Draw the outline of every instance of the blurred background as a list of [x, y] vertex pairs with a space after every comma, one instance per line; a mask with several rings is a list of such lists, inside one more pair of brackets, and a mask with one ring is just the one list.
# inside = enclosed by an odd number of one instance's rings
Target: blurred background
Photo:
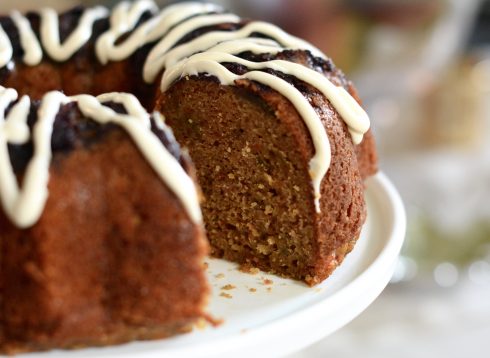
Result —
[[[336, 357], [486, 357], [490, 355], [490, 0], [324, 0], [256, 0], [242, 1], [222, 0], [217, 2], [242, 15], [274, 22], [294, 34], [310, 41], [329, 55], [357, 86], [371, 119], [378, 145], [381, 167], [394, 182], [404, 199], [408, 216], [408, 230], [406, 243], [392, 282], [377, 300], [359, 317], [338, 332], [309, 348], [289, 357], [294, 358], [331, 356]], [[48, 5], [64, 9], [81, 2], [94, 4], [100, 1], [45, 0], [36, 2], [36, 6]], [[0, 12], [14, 7], [26, 9], [32, 8], [32, 1], [0, 0]], [[104, 1], [109, 5], [117, 1]]]

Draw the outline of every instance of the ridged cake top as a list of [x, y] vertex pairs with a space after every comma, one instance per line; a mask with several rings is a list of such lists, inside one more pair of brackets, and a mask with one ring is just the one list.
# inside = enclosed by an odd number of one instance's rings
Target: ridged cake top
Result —
[[[316, 211], [320, 211], [319, 203], [321, 182], [328, 170], [331, 158], [330, 145], [325, 129], [314, 107], [295, 86], [269, 72], [274, 71], [293, 76], [317, 89], [324, 94], [346, 123], [355, 144], [361, 143], [364, 133], [370, 128], [367, 114], [349, 93], [341, 86], [336, 86], [322, 74], [299, 64], [282, 60], [254, 62], [240, 58], [240, 53], [249, 52], [256, 54], [275, 54], [287, 50], [307, 50], [315, 57], [325, 58], [324, 54], [309, 43], [288, 34], [272, 24], [257, 21], [247, 22], [213, 4], [191, 2], [173, 5], [160, 10], [151, 0], [140, 0], [133, 3], [121, 2], [111, 12], [100, 6], [84, 10], [75, 29], [60, 43], [58, 14], [51, 9], [40, 10], [40, 33], [38, 38], [26, 17], [15, 11], [10, 16], [15, 25], [19, 29], [21, 46], [24, 52], [23, 62], [32, 66], [40, 63], [44, 54], [57, 61], [66, 61], [92, 37], [94, 22], [109, 16], [110, 28], [95, 39], [96, 56], [102, 64], [125, 59], [146, 44], [154, 44], [143, 65], [142, 75], [147, 83], [153, 83], [163, 70], [161, 87], [163, 91], [181, 76], [203, 74], [215, 76], [222, 84], [233, 85], [238, 79], [246, 79], [264, 84], [281, 93], [290, 101], [304, 120], [313, 141], [315, 153], [310, 162], [310, 169], [315, 199]], [[0, 67], [8, 66], [13, 57], [13, 49], [9, 38], [0, 25]], [[246, 73], [237, 76], [222, 64], [226, 62], [238, 63], [247, 69]], [[53, 94], [44, 98], [43, 102], [56, 97], [59, 106], [61, 96]], [[149, 13], [152, 17], [137, 26], [142, 16]], [[51, 104], [54, 111], [56, 106]]]
[[[178, 161], [167, 149], [151, 128], [150, 116], [133, 95], [125, 93], [109, 93], [98, 96], [80, 95], [69, 97], [57, 91], [49, 92], [43, 97], [38, 113], [38, 117], [31, 134], [27, 122], [31, 105], [29, 97], [25, 96], [18, 99], [17, 91], [0, 86], [0, 197], [5, 213], [14, 224], [21, 228], [26, 228], [35, 224], [41, 215], [48, 197], [49, 168], [52, 155], [51, 142], [54, 122], [61, 105], [75, 101], [83, 115], [101, 124], [114, 123], [125, 129], [143, 155], [155, 171], [173, 192], [179, 197], [194, 223], [202, 221], [197, 192], [195, 185]], [[8, 144], [20, 145], [32, 141], [34, 149], [32, 158], [28, 164], [20, 188], [9, 158]], [[122, 105], [128, 114], [118, 113], [103, 103], [114, 102]], [[153, 118], [159, 126], [165, 126], [161, 118], [156, 112]], [[6, 115], [7, 107], [12, 106]]]

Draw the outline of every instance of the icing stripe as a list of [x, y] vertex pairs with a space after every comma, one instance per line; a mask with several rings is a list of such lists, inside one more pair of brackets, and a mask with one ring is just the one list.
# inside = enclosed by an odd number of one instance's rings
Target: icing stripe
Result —
[[[19, 102], [13, 106], [9, 114], [9, 119], [3, 123], [3, 132], [5, 133], [5, 137], [8, 138], [9, 142], [13, 144], [20, 145], [25, 144], [29, 140], [30, 134], [29, 128], [27, 122], [30, 106], [30, 98], [27, 96], [22, 96]], [[0, 109], [3, 110], [3, 105]]]
[[224, 10], [221, 7], [217, 5], [209, 3], [193, 2], [185, 2], [183, 3], [171, 5], [165, 8], [156, 18], [157, 21], [155, 26], [149, 32], [146, 39], [146, 43], [152, 42], [160, 39], [173, 27], [179, 23], [194, 16], [215, 12], [220, 12]]
[[128, 57], [138, 49], [146, 44], [160, 39], [171, 27], [185, 19], [203, 13], [217, 11], [221, 11], [220, 7], [213, 4], [201, 3], [186, 3], [169, 6], [154, 17], [145, 22], [136, 28], [123, 43], [116, 45], [116, 40], [123, 34], [134, 29], [137, 22], [141, 16], [145, 11], [153, 11], [156, 7], [152, 1], [138, 1], [131, 6], [126, 2], [120, 3], [113, 11], [110, 22], [111, 28], [99, 37], [96, 43], [96, 53], [100, 62], [104, 64], [111, 60], [115, 61], [124, 59]]
[[[149, 83], [153, 82], [160, 71], [178, 61], [178, 60], [209, 48], [222, 42], [247, 38], [254, 33], [261, 33], [271, 38], [285, 48], [292, 49], [305, 49], [320, 57], [325, 57], [318, 49], [304, 41], [288, 34], [282, 30], [275, 26], [264, 22], [251, 22], [240, 29], [236, 31], [214, 31], [208, 32], [198, 37], [171, 50], [170, 49], [175, 42], [166, 38], [162, 39], [160, 43], [152, 49], [145, 63], [144, 70], [144, 79]], [[189, 26], [195, 24], [184, 24], [176, 25], [173, 31], [177, 39], [183, 38], [186, 34], [197, 29], [202, 26]], [[211, 21], [213, 15], [205, 15], [200, 17], [204, 23], [206, 21]]]
[[13, 53], [13, 50], [12, 45], [9, 38], [0, 23], [0, 67], [4, 67], [5, 66], [11, 61]]
[[249, 37], [250, 38], [239, 39], [221, 42], [214, 46], [209, 48], [208, 51], [213, 52], [222, 52], [232, 54], [238, 54], [244, 52], [249, 51], [255, 54], [261, 54], [266, 53], [274, 55], [285, 50], [281, 45], [275, 41], [268, 39]]
[[41, 61], [43, 56], [41, 47], [39, 42], [27, 18], [22, 15], [19, 11], [13, 10], [10, 15], [12, 20], [18, 29], [20, 37], [20, 42], [22, 47], [24, 51], [23, 61], [28, 65], [33, 66], [39, 64]]
[[[18, 194], [18, 188], [16, 179], [14, 175], [12, 175], [13, 171], [9, 158], [7, 143], [11, 141], [12, 132], [6, 128], [6, 123], [3, 118], [6, 109], [12, 101], [16, 100], [18, 95], [16, 91], [12, 89], [6, 89], [0, 86], [0, 167], [0, 197], [5, 212], [8, 214], [12, 212], [12, 203], [14, 203]], [[12, 118], [12, 110], [7, 118]], [[21, 144], [17, 139], [16, 144]], [[27, 114], [23, 117], [27, 120]]]
[[55, 10], [48, 8], [42, 9], [40, 13], [41, 17], [41, 22], [40, 33], [43, 45], [46, 51], [50, 57], [58, 61], [66, 61], [89, 40], [92, 35], [92, 28], [95, 21], [107, 17], [110, 12], [104, 7], [99, 6], [87, 9], [83, 13], [77, 27], [68, 37], [63, 44], [60, 43], [59, 24], [58, 14]]
[[[191, 32], [202, 27], [227, 23], [239, 23], [241, 19], [237, 16], [228, 14], [211, 14], [213, 15], [200, 16], [190, 19], [181, 23], [168, 32], [152, 50], [149, 54], [145, 62], [143, 72], [144, 79], [149, 83], [153, 82], [158, 74], [164, 67], [163, 65], [165, 60], [164, 57], [168, 50], [169, 50], [181, 39], [186, 35]], [[196, 48], [194, 53], [200, 50]]]
[[[7, 162], [10, 166], [7, 147], [7, 142], [4, 137], [0, 141], [0, 147], [2, 147], [0, 162], [2, 166], [3, 177], [7, 177], [8, 186], [2, 181], [3, 190], [9, 186], [11, 191], [9, 196], [3, 197], [6, 193], [2, 191], [2, 199], [5, 211], [8, 217], [20, 228], [26, 228], [32, 226], [38, 219], [41, 215], [48, 196], [49, 166], [51, 159], [51, 137], [54, 120], [58, 112], [60, 105], [63, 103], [65, 96], [59, 92], [50, 92], [44, 96], [38, 113], [39, 119], [33, 129], [33, 145], [34, 151], [33, 156], [27, 166], [24, 177], [22, 190], [19, 188], [13, 170], [7, 170]], [[8, 116], [7, 121], [11, 118]]]
[[110, 16], [110, 21], [111, 29], [117, 29], [120, 33], [124, 33], [133, 29], [140, 18], [145, 12], [150, 12], [155, 15], [159, 10], [158, 6], [154, 2], [150, 0], [141, 0], [136, 2], [132, 3], [125, 1], [119, 3], [113, 10]]
[[[151, 129], [150, 117], [133, 94], [111, 93], [95, 97], [88, 95], [68, 97], [57, 91], [47, 93], [43, 98], [38, 113], [38, 119], [34, 126], [32, 136], [34, 154], [27, 166], [21, 189], [19, 186], [9, 158], [8, 143], [22, 144], [30, 138], [26, 122], [30, 106], [29, 97], [23, 97], [12, 109], [6, 118], [4, 114], [8, 105], [17, 99], [17, 92], [12, 89], [6, 89], [0, 86], [0, 197], [5, 213], [14, 224], [20, 228], [26, 228], [35, 224], [42, 214], [48, 195], [49, 169], [52, 155], [51, 150], [51, 140], [54, 121], [61, 105], [76, 101], [81, 112], [87, 117], [101, 123], [113, 122], [125, 129], [157, 174], [176, 195], [181, 201], [192, 220], [197, 223], [202, 221], [198, 198], [197, 190], [192, 180], [179, 163], [168, 151]], [[129, 114], [120, 114], [101, 103], [111, 101], [123, 104]]]
[[143, 44], [145, 39], [145, 33], [146, 27], [141, 26], [121, 45], [116, 46], [115, 43], [120, 36], [134, 29], [142, 15], [146, 12], [156, 13], [159, 9], [153, 1], [139, 1], [131, 5], [131, 3], [125, 1], [118, 4], [113, 10], [110, 17], [110, 29], [99, 37], [96, 44], [96, 53], [101, 63], [105, 64], [110, 60], [120, 60], [127, 57]]

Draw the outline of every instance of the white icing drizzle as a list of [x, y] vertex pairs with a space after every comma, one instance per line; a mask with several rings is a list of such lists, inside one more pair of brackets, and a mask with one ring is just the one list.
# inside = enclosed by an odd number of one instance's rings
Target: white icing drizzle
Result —
[[[31, 103], [27, 103], [27, 111], [22, 114], [22, 108], [26, 108], [26, 100], [20, 101], [10, 112], [6, 122], [3, 117], [5, 110], [11, 102], [17, 99], [17, 92], [12, 89], [6, 89], [0, 86], [0, 199], [5, 212], [8, 217], [13, 217], [12, 213], [15, 211], [15, 205], [19, 196], [19, 191], [15, 175], [13, 175], [13, 169], [10, 161], [8, 160], [9, 156], [7, 143], [21, 144], [24, 143], [26, 138], [22, 138], [22, 134], [17, 133], [17, 129], [20, 132], [26, 132], [21, 128], [23, 122], [27, 121], [27, 112]], [[15, 121], [17, 125], [10, 126], [7, 124], [12, 122], [12, 118], [21, 118]], [[14, 114], [14, 109], [19, 113], [16, 117]]]
[[139, 47], [143, 45], [146, 35], [145, 31], [146, 27], [141, 26], [125, 41], [123, 45], [116, 46], [115, 43], [119, 36], [133, 30], [141, 17], [146, 12], [150, 12], [154, 15], [159, 9], [153, 1], [144, 0], [136, 2], [132, 4], [126, 1], [119, 3], [113, 10], [110, 17], [110, 29], [98, 38], [96, 44], [96, 53], [100, 61], [104, 64], [111, 60], [120, 60], [127, 57]]
[[50, 8], [43, 8], [40, 13], [41, 17], [41, 22], [40, 33], [43, 45], [50, 57], [58, 61], [66, 61], [89, 40], [92, 35], [92, 28], [95, 21], [107, 17], [110, 12], [104, 7], [99, 6], [92, 8], [86, 9], [81, 16], [79, 23], [75, 30], [70, 34], [63, 44], [60, 43], [59, 25], [59, 21], [57, 12]]
[[[185, 19], [199, 14], [221, 10], [221, 8], [213, 4], [193, 2], [173, 5], [167, 7], [155, 16], [134, 29], [142, 14], [148, 11], [154, 12], [159, 8], [151, 1], [141, 0], [132, 5], [128, 2], [122, 2], [115, 7], [111, 15], [110, 24], [110, 29], [98, 38], [96, 44], [96, 53], [100, 62], [104, 64], [111, 60], [115, 61], [124, 59], [128, 57], [138, 49], [146, 44], [157, 40], [163, 37], [171, 27]], [[134, 30], [123, 43], [116, 45], [115, 42], [121, 35], [132, 30]]]
[[13, 48], [9, 38], [0, 23], [0, 67], [4, 67], [5, 66], [11, 61], [13, 53]]
[[[319, 117], [312, 106], [293, 85], [262, 70], [270, 69], [293, 76], [316, 88], [323, 93], [346, 122], [354, 143], [361, 143], [364, 134], [369, 128], [369, 120], [363, 109], [343, 87], [336, 86], [321, 74], [299, 64], [278, 60], [256, 63], [233, 56], [248, 50], [256, 54], [268, 53], [275, 54], [287, 49], [309, 50], [314, 56], [326, 58], [322, 52], [305, 41], [290, 35], [274, 25], [263, 22], [251, 22], [235, 31], [213, 31], [205, 33], [186, 43], [175, 46], [186, 34], [203, 27], [227, 23], [238, 23], [242, 20], [235, 15], [223, 13], [220, 6], [195, 2], [172, 5], [158, 12], [158, 8], [152, 0], [140, 0], [133, 3], [125, 1], [116, 6], [110, 15], [110, 28], [95, 41], [96, 55], [101, 63], [122, 60], [128, 57], [145, 44], [158, 41], [149, 54], [143, 67], [143, 78], [149, 83], [154, 82], [159, 73], [163, 71], [162, 90], [166, 89], [181, 76], [203, 73], [216, 76], [222, 84], [231, 85], [238, 79], [244, 78], [262, 83], [281, 93], [294, 105], [310, 132], [316, 152], [309, 165], [314, 189], [316, 210], [319, 211], [320, 184], [328, 169], [331, 158], [328, 137]], [[41, 119], [34, 129], [35, 155], [28, 167], [46, 173], [49, 168], [50, 155], [49, 140], [54, 118], [61, 104], [77, 100], [83, 113], [101, 122], [111, 120], [125, 128], [155, 170], [181, 199], [195, 221], [201, 220], [198, 206], [194, 207], [195, 189], [191, 180], [185, 175], [189, 183], [185, 184], [186, 190], [181, 189], [183, 174], [170, 177], [164, 175], [165, 168], [158, 163], [166, 162], [173, 170], [181, 165], [171, 162], [168, 156], [172, 157], [155, 138], [148, 139], [149, 116], [135, 99], [122, 94], [111, 94], [94, 97], [85, 95], [69, 98], [58, 92], [51, 92], [44, 97], [39, 113]], [[48, 174], [32, 179], [27, 171], [23, 191], [18, 189], [9, 161], [2, 160], [0, 171], [0, 196], [7, 213], [18, 225], [27, 226], [39, 215], [46, 199]], [[60, 41], [58, 13], [51, 9], [42, 9], [41, 14], [40, 38], [43, 46], [49, 56], [58, 61], [66, 61], [92, 37], [94, 22], [109, 15], [109, 11], [102, 6], [84, 10], [76, 28], [61, 45]], [[5, 121], [0, 124], [0, 159], [7, 158], [6, 143], [20, 143], [28, 139], [29, 135], [26, 120], [30, 103], [28, 97], [23, 97], [11, 110]], [[42, 59], [42, 47], [27, 19], [17, 12], [12, 12], [11, 16], [21, 35], [20, 40], [24, 53], [24, 62], [29, 65], [38, 64]], [[12, 45], [6, 33], [0, 25], [0, 67], [7, 66], [11, 63], [13, 52]], [[17, 92], [1, 87], [0, 96], [0, 114], [2, 117], [6, 106], [17, 98]], [[130, 115], [121, 115], [102, 105], [109, 98], [123, 102]], [[235, 75], [219, 63], [234, 62], [246, 66], [250, 71], [241, 76]], [[136, 28], [139, 18], [148, 11], [154, 16]], [[249, 37], [256, 33], [264, 35], [270, 39]], [[129, 33], [128, 37], [118, 44], [118, 38]], [[26, 202], [33, 204], [34, 209], [28, 209]], [[129, 123], [127, 117], [139, 119]]]
[[[250, 38], [238, 39], [234, 40], [224, 41], [208, 49], [207, 51], [214, 52], [222, 52], [232, 54], [238, 54], [242, 52], [249, 51], [255, 54], [269, 53], [274, 55], [285, 50], [280, 44], [275, 41], [269, 39], [249, 37]], [[175, 63], [175, 59], [173, 62]]]
[[[61, 105], [75, 101], [84, 115], [102, 124], [110, 122], [117, 124], [124, 128], [158, 175], [182, 202], [191, 219], [198, 224], [202, 220], [197, 191], [193, 182], [179, 163], [168, 151], [151, 129], [150, 116], [133, 95], [125, 93], [110, 93], [95, 97], [88, 95], [68, 97], [57, 91], [47, 93], [43, 98], [38, 113], [38, 119], [33, 129], [32, 137], [34, 152], [25, 172], [22, 188], [19, 188], [9, 157], [8, 144], [25, 144], [30, 138], [26, 121], [30, 106], [29, 98], [24, 96], [11, 110], [6, 118], [4, 118], [5, 108], [19, 97], [14, 89], [6, 89], [0, 86], [0, 199], [6, 214], [12, 222], [20, 228], [27, 228], [35, 224], [40, 218], [48, 196], [49, 167], [52, 155], [51, 150], [51, 139], [54, 121]], [[101, 103], [111, 101], [123, 104], [128, 114], [120, 114]]]
[[[193, 2], [172, 5], [167, 7], [157, 14], [159, 8], [152, 0], [140, 0], [133, 3], [125, 1], [117, 5], [112, 12], [110, 22], [110, 29], [101, 35], [96, 41], [96, 53], [100, 62], [104, 64], [111, 60], [115, 61], [127, 58], [139, 48], [164, 36], [170, 28], [185, 19], [204, 13], [222, 11], [221, 7], [213, 4]], [[41, 10], [41, 40], [46, 51], [54, 60], [65, 61], [84, 45], [92, 35], [93, 23], [98, 20], [108, 16], [109, 11], [103, 7], [87, 9], [82, 16], [77, 28], [61, 46], [59, 38], [59, 25], [58, 14], [52, 9], [48, 8]], [[17, 11], [11, 11], [11, 18], [19, 30], [21, 45], [24, 51], [24, 62], [29, 65], [38, 65], [42, 59], [42, 47], [28, 20]], [[0, 67], [4, 66], [11, 60], [13, 51], [11, 43], [7, 35], [0, 25]], [[141, 15], [148, 11], [156, 15], [136, 28], [122, 44], [115, 44], [120, 36], [134, 29]]]
[[[173, 38], [165, 37], [150, 51], [144, 66], [143, 73], [145, 81], [149, 83], [153, 82], [161, 70], [170, 66], [179, 60], [201, 51], [204, 51], [217, 44], [227, 41], [244, 39], [249, 37], [253, 33], [257, 32], [272, 38], [284, 48], [293, 49], [306, 49], [319, 56], [324, 57], [324, 55], [316, 48], [302, 40], [288, 34], [276, 26], [263, 22], [251, 22], [240, 29], [236, 31], [212, 31], [204, 34], [186, 43], [180, 45], [172, 49], [171, 48], [177, 41], [188, 33], [197, 29], [203, 26], [195, 26], [195, 23], [182, 23], [176, 26], [173, 30]], [[212, 22], [216, 15], [206, 15], [196, 18], [195, 20], [201, 19], [201, 23]], [[240, 22], [238, 21], [225, 21], [228, 22]]]
[[[198, 16], [182, 22], [170, 30], [165, 37], [164, 36], [151, 51], [148, 56], [144, 64], [143, 75], [146, 82], [151, 83], [156, 79], [156, 77], [165, 66], [165, 55], [177, 42], [187, 34], [202, 27], [226, 23], [239, 23], [241, 19], [237, 15], [223, 14], [212, 14], [210, 15]], [[195, 46], [192, 49], [195, 53], [201, 50]], [[222, 34], [225, 32], [214, 32], [213, 33]], [[184, 44], [180, 46], [187, 46]]]
[[17, 27], [19, 32], [20, 40], [21, 45], [24, 51], [23, 61], [28, 65], [33, 66], [39, 64], [41, 61], [43, 56], [41, 47], [39, 42], [27, 18], [23, 16], [19, 11], [14, 10], [10, 14], [12, 20]]
[[[59, 92], [51, 92], [46, 94], [39, 110], [39, 120], [33, 128], [33, 135], [34, 153], [26, 169], [22, 189], [18, 186], [15, 175], [9, 160], [7, 143], [9, 144], [8, 131], [0, 131], [0, 159], [1, 171], [0, 184], [3, 208], [7, 216], [20, 228], [26, 228], [32, 226], [40, 217], [48, 196], [48, 186], [49, 174], [48, 170], [51, 157], [51, 136], [54, 119], [65, 96]], [[12, 93], [7, 88], [1, 96], [3, 105], [17, 98], [17, 92]], [[15, 115], [11, 112], [6, 119], [7, 124]], [[6, 106], [2, 106], [1, 116], [3, 117]], [[27, 114], [22, 117], [27, 118]]]

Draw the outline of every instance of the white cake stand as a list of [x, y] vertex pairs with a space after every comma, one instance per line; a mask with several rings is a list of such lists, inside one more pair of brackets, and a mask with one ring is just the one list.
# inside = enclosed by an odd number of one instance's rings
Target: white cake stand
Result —
[[321, 339], [339, 329], [361, 313], [385, 288], [393, 272], [404, 238], [406, 226], [405, 212], [400, 198], [396, 190], [384, 174], [380, 173], [368, 180], [366, 195], [368, 206], [368, 218], [357, 245], [331, 277], [318, 286], [311, 288], [301, 283], [262, 273], [253, 275], [240, 272], [234, 264], [215, 259], [209, 259], [208, 276], [213, 289], [209, 310], [213, 317], [224, 319], [222, 324], [216, 328], [209, 326], [191, 333], [160, 341], [136, 342], [113, 347], [84, 349], [75, 351], [56, 351], [25, 355], [25, 357], [164, 357], [168, 358], [185, 357], [243, 357], [282, 356], [299, 350]]

